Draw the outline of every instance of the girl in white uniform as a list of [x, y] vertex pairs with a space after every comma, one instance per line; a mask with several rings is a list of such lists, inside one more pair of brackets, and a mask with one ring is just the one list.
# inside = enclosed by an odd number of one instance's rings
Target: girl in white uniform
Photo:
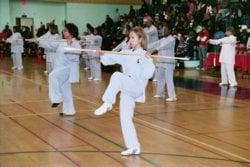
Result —
[[[165, 87], [167, 84], [168, 99], [167, 97], [166, 101], [175, 101], [177, 100], [175, 90], [173, 79], [174, 78], [175, 60], [171, 59], [161, 59], [159, 58], [156, 65], [157, 67], [156, 80], [157, 78], [157, 88], [155, 97], [157, 98], [164, 97], [165, 93]], [[148, 50], [148, 54], [150, 54], [158, 50], [158, 54], [163, 56], [167, 56], [174, 57], [175, 51], [175, 39], [170, 33], [170, 32], [169, 28], [165, 27], [164, 28], [164, 37], [161, 39], [157, 41], [150, 44]]]
[[[56, 54], [56, 50], [50, 49], [45, 49], [46, 63], [46, 69], [45, 73], [48, 74], [53, 70], [54, 66], [54, 61]], [[49, 27], [49, 31], [45, 34], [37, 39], [40, 40], [49, 40], [47, 41], [59, 40], [61, 39], [58, 33], [58, 30], [56, 25], [52, 24], [50, 24]]]
[[20, 33], [20, 28], [18, 26], [14, 26], [13, 29], [13, 33], [6, 41], [6, 42], [11, 43], [11, 56], [13, 61], [13, 65], [12, 69], [14, 70], [18, 69], [16, 70], [21, 70], [23, 69], [22, 60], [22, 54], [24, 50], [23, 45], [23, 39]]
[[[90, 71], [91, 76], [87, 79], [97, 81], [101, 80], [101, 65], [100, 58], [96, 53], [90, 52], [88, 54], [89, 59]], [[90, 34], [87, 38], [87, 42], [89, 42], [88, 49], [99, 50], [101, 49], [102, 43], [102, 37], [99, 35], [98, 34], [97, 30], [92, 27], [89, 28]]]
[[[151, 58], [144, 56], [129, 56], [109, 54], [105, 54], [101, 56], [101, 62], [106, 65], [120, 64], [123, 69], [123, 73], [119, 72], [115, 72], [111, 77], [109, 85], [101, 99], [105, 102], [94, 112], [96, 116], [97, 115], [101, 115], [112, 109], [112, 105], [116, 102], [116, 95], [121, 91], [120, 104], [120, 119], [122, 131], [123, 136], [127, 150], [121, 152], [121, 155], [125, 155], [140, 154], [140, 145], [137, 136], [133, 121], [134, 110], [135, 106], [135, 102], [145, 102], [145, 89], [147, 85], [148, 81], [152, 76], [154, 72], [155, 67]], [[132, 48], [131, 50], [123, 51], [122, 52], [145, 55], [146, 51], [144, 50], [147, 46], [146, 40], [146, 36], [142, 28], [138, 27], [134, 27], [130, 33], [130, 39], [129, 41]]]
[[[85, 31], [84, 35], [80, 36], [80, 40], [84, 41], [80, 43], [82, 44], [81, 45], [83, 49], [89, 49], [88, 46], [89, 48], [88, 38], [89, 34], [86, 32]], [[88, 70], [90, 69], [89, 58], [88, 59], [88, 54], [87, 52], [83, 52], [82, 54], [85, 65], [85, 66], [84, 70]]]
[[219, 62], [221, 63], [221, 83], [218, 84], [221, 86], [228, 85], [229, 82], [231, 88], [232, 87], [236, 87], [237, 85], [234, 68], [236, 51], [236, 38], [233, 34], [234, 29], [230, 27], [228, 28], [227, 29], [225, 35], [227, 36], [221, 39], [215, 40], [210, 39], [209, 42], [211, 44], [217, 45], [221, 45], [222, 46], [220, 54]]
[[64, 49], [67, 47], [75, 48], [77, 49], [81, 49], [79, 42], [74, 39], [78, 37], [78, 27], [71, 23], [67, 23], [63, 32], [63, 35], [67, 42], [53, 42], [42, 40], [39, 43], [40, 47], [56, 50], [55, 65], [53, 71], [49, 75], [49, 96], [53, 107], [57, 107], [62, 101], [63, 105], [63, 111], [59, 114], [62, 116], [64, 115], [69, 116], [75, 114], [75, 110], [73, 102], [71, 86], [71, 83], [79, 82], [79, 58], [80, 52], [76, 51], [71, 51], [69, 52]]
[[[151, 43], [155, 42], [159, 40], [158, 34], [158, 31], [156, 27], [152, 24], [153, 22], [152, 18], [150, 17], [145, 17], [143, 21], [145, 26], [147, 26], [144, 29], [145, 34], [146, 32], [148, 43], [148, 45], [153, 44]], [[155, 73], [153, 77], [153, 81], [155, 82], [157, 81], [157, 77], [155, 76], [157, 76], [158, 68], [156, 67]]]

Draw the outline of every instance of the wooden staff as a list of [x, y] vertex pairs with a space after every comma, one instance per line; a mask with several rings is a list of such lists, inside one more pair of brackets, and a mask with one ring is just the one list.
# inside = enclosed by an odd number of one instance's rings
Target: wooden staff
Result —
[[[30, 42], [37, 42], [42, 41], [57, 42], [66, 42], [66, 40], [64, 39], [52, 40], [54, 39], [39, 39], [33, 38], [31, 39], [25, 39], [25, 41]], [[89, 41], [81, 40], [76, 40], [77, 42], [86, 43], [91, 43]]]
[[[107, 51], [102, 51], [103, 53], [114, 54], [118, 55], [133, 56], [144, 56], [143, 54], [129, 53], [123, 52]], [[186, 61], [190, 59], [186, 57], [183, 58], [179, 57], [161, 56], [163, 55], [161, 55], [151, 55], [152, 58], [160, 58], [167, 59], [182, 60]], [[89, 52], [96, 52], [99, 50], [85, 49], [79, 49], [66, 47], [65, 50], [70, 51], [74, 51]]]

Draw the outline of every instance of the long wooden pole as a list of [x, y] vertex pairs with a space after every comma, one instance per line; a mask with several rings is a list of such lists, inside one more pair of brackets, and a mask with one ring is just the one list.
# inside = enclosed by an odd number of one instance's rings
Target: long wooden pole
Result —
[[[118, 55], [133, 56], [145, 56], [142, 54], [130, 53], [122, 52], [108, 51], [102, 50], [103, 53], [114, 54]], [[160, 58], [167, 59], [182, 60], [186, 61], [190, 59], [186, 57], [183, 58], [179, 57], [161, 56], [163, 55], [161, 55], [151, 55], [152, 58]], [[87, 49], [79, 49], [66, 47], [65, 50], [70, 51], [74, 51], [89, 52], [96, 52], [99, 50]]]

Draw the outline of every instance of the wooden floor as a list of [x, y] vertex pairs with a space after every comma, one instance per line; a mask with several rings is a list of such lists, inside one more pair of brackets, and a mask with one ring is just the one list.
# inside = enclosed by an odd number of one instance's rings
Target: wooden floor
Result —
[[[48, 97], [47, 77], [43, 74], [44, 66], [35, 64], [35, 60], [28, 58], [24, 59], [25, 70], [21, 72], [10, 70], [11, 62], [9, 58], [4, 58], [0, 63], [0, 167], [37, 167], [41, 166], [52, 167], [74, 166], [95, 167], [117, 167], [121, 166], [136, 167], [241, 167], [250, 166], [250, 99], [238, 99], [231, 97], [224, 97], [206, 92], [189, 89], [182, 87], [176, 87], [178, 102], [167, 103], [164, 99], [154, 99], [155, 85], [150, 81], [147, 91], [147, 100], [145, 104], [137, 104], [134, 121], [141, 144], [142, 152], [141, 156], [121, 157], [120, 153], [124, 147], [120, 126], [118, 105], [110, 112], [100, 117], [93, 116], [93, 112], [101, 103], [101, 97], [108, 83], [110, 74], [103, 73], [103, 81], [87, 81], [88, 72], [81, 70], [81, 83], [73, 86], [74, 101], [77, 113], [74, 117], [61, 118], [58, 114], [61, 108], [51, 109]], [[176, 76], [185, 79], [192, 79], [208, 83], [218, 83], [220, 78], [211, 77], [193, 70], [176, 71]], [[240, 87], [250, 89], [250, 81], [238, 79]]]

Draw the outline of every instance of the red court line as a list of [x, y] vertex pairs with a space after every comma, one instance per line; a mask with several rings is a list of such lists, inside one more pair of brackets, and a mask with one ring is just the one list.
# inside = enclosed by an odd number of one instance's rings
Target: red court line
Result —
[[[94, 145], [91, 144], [83, 139], [68, 131], [63, 128], [52, 122], [40, 115], [37, 116], [39, 117], [53, 125], [58, 128], [70, 135], [86, 143], [94, 148], [98, 150], [102, 153], [114, 160], [124, 166], [126, 166], [126, 165], [114, 158], [110, 155], [106, 153], [101, 151], [99, 148]], [[34, 112], [28, 108], [27, 108], [24, 106], [20, 104], [18, 104], [18, 105], [32, 113], [36, 113]]]
[[[11, 120], [27, 131], [35, 136], [39, 139], [53, 148], [54, 150], [58, 151], [60, 150], [56, 150], [58, 149], [52, 145], [45, 140], [43, 139], [35, 133], [21, 124], [16, 120], [12, 118], [8, 118]], [[80, 167], [80, 165], [68, 156], [62, 152], [59, 153], [61, 154], [66, 158], [72, 162], [74, 164], [79, 167]], [[3, 115], [8, 116], [8, 115], [1, 111], [0, 111]]]

